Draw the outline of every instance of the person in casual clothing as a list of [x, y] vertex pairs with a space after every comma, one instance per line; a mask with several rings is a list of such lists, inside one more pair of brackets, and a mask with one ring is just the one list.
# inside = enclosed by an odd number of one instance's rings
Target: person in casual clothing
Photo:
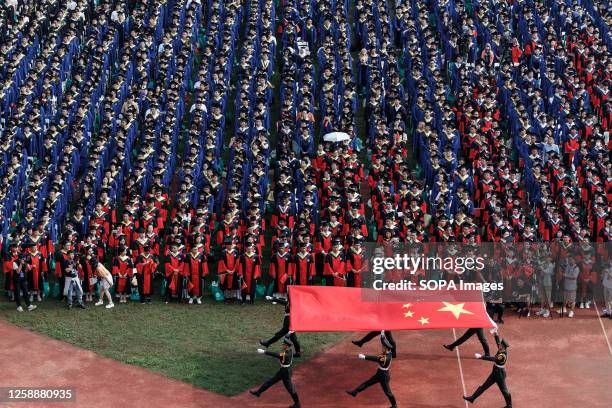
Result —
[[108, 309], [115, 307], [109, 290], [113, 283], [113, 279], [111, 273], [105, 268], [103, 264], [96, 261], [95, 264], [95, 268], [98, 280], [100, 295], [98, 302], [95, 303], [95, 306], [100, 306], [104, 304], [103, 298], [104, 299], [105, 295], [109, 303], [104, 307]]
[[83, 302], [83, 292], [80, 279], [78, 275], [77, 264], [74, 258], [74, 251], [71, 251], [68, 260], [64, 261], [66, 264], [62, 269], [64, 272], [64, 296], [66, 296], [68, 308], [72, 310], [73, 298], [73, 294], [77, 299], [78, 308], [85, 309]]
[[541, 310], [536, 314], [545, 317], [550, 317], [550, 309], [552, 305], [552, 285], [554, 270], [554, 265], [550, 256], [545, 256], [543, 260], [539, 264], [539, 281], [541, 292]]
[[602, 274], [602, 281], [604, 296], [605, 306], [603, 312], [603, 316], [609, 316], [610, 319], [612, 319], [612, 261], [608, 261], [608, 263]]
[[21, 305], [21, 296], [22, 296], [27, 306], [27, 310], [30, 311], [36, 309], [36, 305], [31, 305], [29, 298], [29, 294], [28, 287], [26, 269], [27, 271], [27, 265], [25, 265], [24, 258], [20, 256], [13, 261], [12, 268], [12, 273], [15, 292], [14, 294], [17, 307], [17, 311], [23, 312], [23, 309]]
[[567, 315], [570, 319], [574, 317], [574, 313], [577, 287], [577, 281], [580, 271], [576, 262], [572, 257], [568, 257], [564, 269], [564, 278], [563, 282], [564, 286], [564, 304], [558, 311], [560, 314], [569, 309]]

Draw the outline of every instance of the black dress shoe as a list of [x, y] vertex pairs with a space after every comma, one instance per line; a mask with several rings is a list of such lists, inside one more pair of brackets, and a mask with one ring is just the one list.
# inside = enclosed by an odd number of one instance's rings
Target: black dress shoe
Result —
[[354, 340], [350, 341], [355, 345], [359, 347], [362, 347], [362, 344], [358, 341]]
[[348, 390], [345, 392], [353, 397], [356, 397], [357, 393], [356, 391], [352, 390]]
[[262, 346], [266, 348], [270, 347], [269, 346], [269, 344], [263, 340], [261, 340], [260, 339], [259, 344]]
[[79, 303], [81, 304], [78, 304], [78, 307], [82, 309], [86, 309], [85, 305], [83, 303]]
[[260, 393], [257, 391], [249, 390], [249, 393], [255, 396], [256, 397], [260, 397]]
[[474, 401], [474, 398], [470, 396], [469, 397], [463, 396], [463, 399], [471, 403], [475, 402]]
[[454, 349], [454, 348], [448, 345], [443, 345], [444, 348], [450, 351], [453, 351]]

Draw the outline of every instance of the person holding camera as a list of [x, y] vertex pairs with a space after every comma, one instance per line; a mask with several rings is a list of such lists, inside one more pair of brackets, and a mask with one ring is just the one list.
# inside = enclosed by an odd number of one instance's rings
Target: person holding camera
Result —
[[77, 264], [74, 259], [75, 253], [71, 251], [67, 259], [62, 261], [63, 262], [62, 269], [64, 272], [64, 295], [67, 299], [68, 309], [72, 309], [73, 297], [74, 293], [76, 296], [79, 308], [86, 309], [82, 299], [83, 295], [83, 291], [78, 273]]
[[35, 310], [37, 306], [30, 303], [27, 279], [27, 273], [28, 267], [25, 262], [24, 256], [21, 254], [13, 259], [12, 268], [12, 273], [14, 289], [14, 294], [18, 312], [23, 312], [24, 310], [21, 304], [21, 296], [22, 294], [28, 310], [29, 311]]

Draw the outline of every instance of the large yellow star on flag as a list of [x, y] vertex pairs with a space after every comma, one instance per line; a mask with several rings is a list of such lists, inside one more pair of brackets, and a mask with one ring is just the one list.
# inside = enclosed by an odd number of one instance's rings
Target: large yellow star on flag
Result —
[[471, 315], [475, 314], [465, 309], [464, 308], [465, 303], [453, 304], [446, 302], [441, 302], [446, 306], [442, 308], [437, 311], [444, 311], [451, 312], [455, 317], [458, 320], [461, 314], [467, 314]]
[[429, 324], [429, 318], [423, 317], [422, 317], [417, 321], [421, 323], [421, 325]]

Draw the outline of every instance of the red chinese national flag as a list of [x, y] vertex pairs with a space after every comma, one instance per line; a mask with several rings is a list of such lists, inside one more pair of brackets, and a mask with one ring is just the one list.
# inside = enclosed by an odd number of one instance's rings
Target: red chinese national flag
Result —
[[486, 313], [486, 308], [480, 292], [476, 291], [468, 292], [462, 290], [462, 296], [436, 296], [429, 294], [423, 296], [426, 301], [407, 301], [400, 296], [377, 296], [380, 300], [372, 300], [364, 295], [364, 291], [375, 291], [371, 289], [319, 286], [290, 286], [290, 311], [291, 315], [290, 330], [298, 332], [360, 331], [389, 330], [409, 330], [463, 328], [492, 328], [496, 326]]

